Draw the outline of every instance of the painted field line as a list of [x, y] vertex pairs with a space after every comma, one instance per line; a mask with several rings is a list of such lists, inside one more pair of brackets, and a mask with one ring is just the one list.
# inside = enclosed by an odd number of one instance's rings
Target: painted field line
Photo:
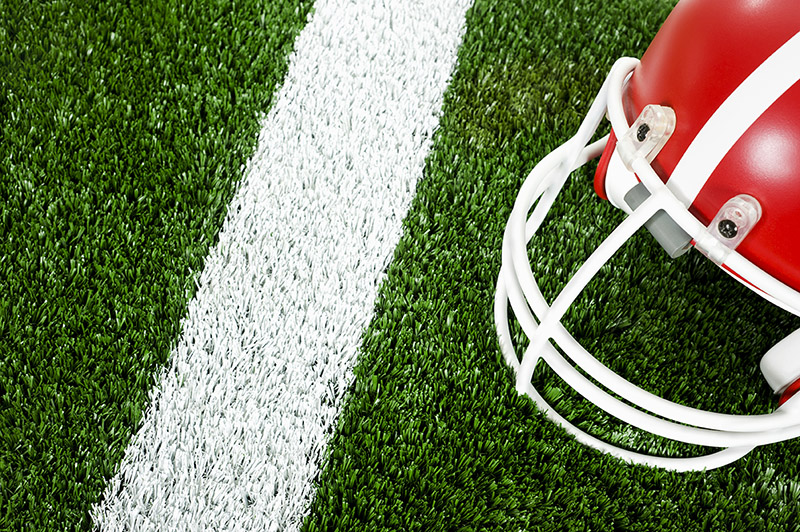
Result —
[[348, 384], [363, 330], [371, 318], [378, 285], [400, 236], [402, 222], [423, 169], [464, 29], [465, 12], [471, 0], [418, 0], [391, 3], [380, 0], [318, 0], [312, 19], [298, 37], [285, 81], [263, 125], [256, 154], [248, 165], [243, 183], [232, 203], [217, 245], [209, 254], [168, 370], [164, 372], [143, 423], [93, 517], [102, 530], [296, 530], [313, 495], [313, 483]]

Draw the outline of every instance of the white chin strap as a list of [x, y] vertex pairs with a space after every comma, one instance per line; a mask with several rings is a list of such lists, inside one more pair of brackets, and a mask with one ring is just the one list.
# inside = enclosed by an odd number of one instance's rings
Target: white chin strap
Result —
[[[664, 210], [697, 242], [706, 246], [705, 252], [720, 264], [735, 263], [740, 267], [757, 269], [733, 250], [720, 248], [708, 235], [706, 229], [667, 188], [643, 157], [629, 163], [651, 194], [607, 237], [570, 280], [552, 304], [547, 303], [536, 282], [527, 256], [527, 244], [539, 228], [570, 173], [601, 153], [608, 137], [587, 146], [607, 111], [614, 130], [623, 134], [629, 127], [621, 107], [621, 91], [625, 80], [638, 64], [637, 59], [623, 58], [617, 62], [576, 135], [542, 160], [532, 171], [522, 186], [504, 234], [501, 269], [496, 290], [495, 319], [501, 349], [507, 364], [516, 372], [516, 387], [519, 393], [528, 395], [545, 414], [584, 444], [633, 463], [680, 471], [711, 469], [733, 462], [757, 446], [800, 436], [800, 393], [771, 414], [750, 416], [716, 413], [688, 407], [661, 398], [634, 385], [607, 368], [582, 347], [560, 322], [564, 314], [599, 270], [633, 234], [659, 210]], [[585, 398], [622, 421], [651, 433], [673, 440], [722, 450], [707, 455], [685, 458], [662, 457], [634, 452], [600, 440], [576, 427], [555, 411], [530, 383], [538, 360], [544, 360], [556, 374]], [[509, 329], [508, 303], [529, 340], [521, 361], [517, 357]], [[791, 291], [789, 302], [782, 305], [796, 308], [798, 293]], [[784, 294], [787, 288], [773, 279], [774, 293]], [[554, 346], [551, 339], [565, 352], [572, 362], [567, 361]], [[599, 386], [575, 369], [576, 365], [597, 382]]]

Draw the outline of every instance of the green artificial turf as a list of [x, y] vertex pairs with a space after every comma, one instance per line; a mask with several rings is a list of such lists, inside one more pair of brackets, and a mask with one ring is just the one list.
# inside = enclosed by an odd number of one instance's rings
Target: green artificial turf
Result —
[[[426, 169], [376, 306], [376, 314], [365, 335], [354, 382], [338, 424], [304, 530], [501, 530], [796, 530], [800, 511], [796, 440], [759, 449], [741, 461], [716, 471], [683, 474], [629, 465], [581, 446], [537, 412], [528, 399], [518, 396], [496, 345], [492, 308], [504, 227], [521, 182], [536, 162], [574, 133], [615, 59], [624, 55], [640, 56], [674, 3], [657, 0], [630, 0], [615, 2], [544, 0], [477, 1], [467, 16], [467, 32]], [[565, 319], [566, 327], [604, 363], [649, 390], [685, 404], [732, 413], [770, 412], [777, 404], [758, 370], [758, 359], [769, 346], [800, 325], [800, 321], [770, 305], [733, 280], [697, 252], [671, 261], [648, 234], [638, 234], [593, 281]], [[551, 300], [579, 265], [623, 216], [594, 195], [591, 182], [594, 165], [574, 175], [531, 247], [531, 260], [546, 297]], [[547, 398], [580, 427], [629, 447], [675, 454], [698, 450], [631, 431], [586, 403], [547, 370], [538, 370], [534, 380]]]
[[145, 406], [149, 392], [178, 335], [187, 300], [193, 295], [195, 277], [224, 217], [226, 207], [256, 141], [259, 123], [286, 68], [287, 56], [313, 2], [306, 1], [268, 2], [245, 0], [234, 2], [124, 1], [0, 0], [0, 359], [0, 530], [57, 530], [90, 528], [89, 510], [118, 463]]
[[[303, 24], [312, 2], [236, 2], [0, 0], [0, 515], [0, 530], [62, 530], [90, 528], [89, 511], [117, 466], [154, 383], [175, 342], [196, 277], [256, 139], [259, 115], [267, 110], [295, 36]], [[731, 466], [708, 473], [677, 474], [626, 465], [575, 443], [516, 392], [496, 346], [492, 309], [503, 228], [521, 182], [536, 162], [573, 133], [614, 60], [621, 55], [640, 56], [673, 4], [669, 1], [478, 0], [467, 18], [467, 32], [434, 147], [364, 341], [355, 380], [337, 428], [304, 530], [793, 530], [800, 521], [797, 442], [767, 446]], [[743, 288], [697, 253], [670, 262], [647, 234], [640, 234], [593, 282], [565, 320], [568, 328], [605, 363], [649, 390], [686, 404], [736, 413], [768, 412], [776, 405], [757, 368], [760, 354], [800, 323]], [[593, 195], [590, 169], [576, 173], [530, 250], [534, 269], [547, 297], [551, 298], [622, 215]], [[586, 429], [627, 446], [675, 454], [694, 450], [632, 431], [588, 405], [546, 370], [539, 370], [534, 381], [564, 414]]]

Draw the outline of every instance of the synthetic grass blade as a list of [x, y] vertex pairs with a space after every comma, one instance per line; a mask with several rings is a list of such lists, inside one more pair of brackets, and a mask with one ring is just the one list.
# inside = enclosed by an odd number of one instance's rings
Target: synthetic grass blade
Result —
[[263, 126], [258, 147], [214, 249], [207, 260], [168, 371], [162, 377], [145, 420], [95, 516], [104, 529], [168, 530], [181, 529], [281, 530], [300, 524], [343, 395], [351, 381], [351, 367], [373, 309], [378, 283], [400, 237], [401, 224], [423, 168], [462, 35], [468, 0], [431, 0], [386, 5], [376, 0], [322, 0], [315, 5], [314, 16], [297, 40], [285, 82]]
[[149, 391], [180, 334], [180, 323], [194, 291], [194, 279], [221, 226], [243, 168], [254, 149], [262, 118], [284, 73], [293, 42], [306, 21], [310, 0], [220, 2], [171, 0], [0, 0], [0, 530], [83, 530], [92, 527], [89, 511], [114, 473], [146, 405]]
[[[707, 473], [678, 474], [645, 467], [634, 467], [581, 445], [545, 418], [517, 391], [498, 349], [492, 311], [504, 227], [522, 181], [535, 163], [573, 134], [614, 61], [621, 56], [640, 56], [673, 5], [662, 0], [599, 2], [592, 0], [477, 0], [467, 16], [467, 30], [429, 159], [384, 283], [354, 371], [356, 380], [344, 405], [304, 530], [502, 531], [627, 530], [796, 530], [800, 512], [797, 458], [800, 440], [764, 447], [731, 466]], [[564, 319], [565, 327], [606, 364], [654, 393], [694, 406], [736, 413], [758, 413], [774, 409], [772, 394], [758, 371], [758, 356], [775, 341], [798, 326], [798, 321], [738, 284], [698, 252], [672, 262], [646, 232], [641, 232], [604, 268]], [[533, 243], [529, 258], [548, 302], [618, 221], [621, 214], [594, 194], [591, 167], [573, 174]], [[637, 432], [592, 408], [553, 375], [540, 370], [533, 380], [546, 398], [579, 427], [628, 447], [676, 454], [684, 449]]]

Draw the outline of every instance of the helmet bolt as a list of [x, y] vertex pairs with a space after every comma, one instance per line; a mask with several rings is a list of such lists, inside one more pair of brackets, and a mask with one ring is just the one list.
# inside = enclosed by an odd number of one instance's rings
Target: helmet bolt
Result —
[[732, 220], [724, 219], [719, 222], [718, 226], [718, 230], [721, 235], [727, 239], [731, 239], [735, 237], [738, 233], [738, 227]]
[[650, 129], [649, 125], [646, 123], [642, 123], [637, 130], [636, 137], [639, 142], [643, 142], [647, 137], [648, 132], [649, 134]]

